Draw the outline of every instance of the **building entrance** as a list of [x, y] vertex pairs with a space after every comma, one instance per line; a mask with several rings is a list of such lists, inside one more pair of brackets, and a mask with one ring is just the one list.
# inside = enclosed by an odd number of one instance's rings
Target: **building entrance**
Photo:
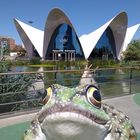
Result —
[[65, 51], [61, 50], [53, 50], [53, 61], [61, 60], [70, 61], [75, 61], [75, 50], [63, 50]]

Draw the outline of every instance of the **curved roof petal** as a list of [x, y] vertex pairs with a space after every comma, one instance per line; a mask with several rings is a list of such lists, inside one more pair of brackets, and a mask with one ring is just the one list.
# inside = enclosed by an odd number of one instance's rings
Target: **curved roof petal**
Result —
[[66, 24], [70, 26], [74, 31], [76, 33], [74, 28], [72, 24], [68, 18], [65, 14], [64, 12], [57, 8], [55, 8], [51, 11], [50, 12], [46, 21], [44, 35], [44, 42], [43, 55], [44, 59], [47, 51], [47, 49], [48, 47], [52, 36], [54, 32], [58, 26], [65, 23]]
[[121, 50], [121, 46], [122, 47], [126, 32], [127, 26], [127, 22], [128, 22], [127, 18], [127, 14], [124, 12], [121, 13], [114, 17], [109, 21], [99, 28], [93, 32], [89, 34], [85, 35], [83, 35], [79, 38], [85, 55], [85, 57], [87, 60], [90, 55], [92, 51], [101, 37], [104, 32], [107, 28], [108, 27], [110, 27], [113, 33], [115, 41], [116, 47], [117, 58], [119, 55]]
[[125, 51], [128, 45], [131, 41], [134, 35], [140, 26], [140, 24], [137, 24], [128, 28], [127, 29], [127, 30], [124, 42], [122, 49], [122, 51]]
[[41, 58], [43, 57], [43, 43], [44, 31], [42, 31], [26, 24], [16, 19], [14, 19], [14, 22], [16, 26], [18, 32], [25, 46], [28, 51], [29, 56], [31, 56], [32, 58], [33, 51], [32, 47], [34, 46]]

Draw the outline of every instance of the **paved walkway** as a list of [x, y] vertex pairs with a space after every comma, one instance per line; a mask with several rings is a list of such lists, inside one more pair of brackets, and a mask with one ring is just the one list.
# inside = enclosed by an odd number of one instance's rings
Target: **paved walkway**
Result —
[[111, 105], [124, 112], [127, 114], [133, 123], [134, 126], [138, 134], [139, 132], [140, 134], [140, 106], [139, 106], [134, 102], [133, 97], [135, 95], [130, 95], [126, 96], [120, 97], [109, 99], [104, 100], [104, 102]]
[[[126, 113], [132, 121], [137, 132], [140, 133], [140, 106], [139, 106], [134, 102], [133, 97], [135, 95], [130, 95], [126, 96], [120, 97], [109, 99], [107, 99], [102, 102], [104, 102], [113, 106]], [[37, 113], [32, 113], [30, 114], [20, 115], [7, 118], [0, 119], [0, 127], [8, 126], [14, 124], [18, 123], [32, 120], [32, 119], [35, 115]]]
[[7, 126], [16, 124], [24, 122], [31, 121], [34, 117], [36, 113], [32, 113], [30, 114], [21, 115], [10, 117], [8, 117], [0, 119], [0, 128], [5, 127]]

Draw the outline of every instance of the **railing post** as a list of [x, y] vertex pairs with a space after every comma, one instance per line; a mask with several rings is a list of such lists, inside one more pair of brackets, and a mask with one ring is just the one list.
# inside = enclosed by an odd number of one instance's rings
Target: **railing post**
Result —
[[55, 78], [54, 82], [56, 85], [57, 79], [57, 71], [55, 71]]
[[130, 95], [132, 92], [132, 68], [130, 68], [130, 79], [129, 90]]
[[100, 79], [100, 71], [98, 71], [98, 89], [101, 90], [100, 87], [101, 80]]

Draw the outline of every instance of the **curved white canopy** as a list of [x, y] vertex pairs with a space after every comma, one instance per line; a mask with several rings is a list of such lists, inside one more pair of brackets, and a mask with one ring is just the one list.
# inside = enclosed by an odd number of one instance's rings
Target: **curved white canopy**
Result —
[[72, 24], [68, 18], [63, 11], [57, 8], [55, 8], [51, 11], [50, 12], [46, 21], [44, 35], [44, 45], [43, 52], [43, 56], [45, 59], [46, 52], [48, 48], [51, 38], [54, 32], [59, 25], [64, 24], [64, 23], [68, 25], [75, 31], [75, 30]]
[[[64, 12], [57, 8], [53, 8], [55, 9], [51, 10], [47, 18], [44, 31], [39, 30], [16, 19], [14, 19], [15, 24], [18, 32], [25, 46], [30, 57], [34, 56], [33, 55], [33, 46], [34, 46], [41, 58], [44, 59], [51, 39], [53, 34], [57, 27], [64, 23], [68, 25], [75, 31], [75, 30], [72, 24]], [[79, 39], [86, 59], [88, 59], [91, 53], [101, 37], [107, 28], [110, 27], [112, 31], [114, 38], [115, 41], [117, 58], [119, 59], [120, 57], [121, 52], [126, 49], [126, 47], [131, 40], [138, 28], [139, 28], [140, 24], [138, 24], [127, 29], [127, 15], [125, 12], [121, 12], [116, 16], [114, 17], [102, 26], [96, 30], [88, 34], [84, 35], [82, 35]]]
[[33, 47], [35, 47], [35, 48], [42, 59], [43, 55], [43, 43], [44, 31], [42, 31], [26, 24], [16, 19], [14, 19], [15, 24], [18, 32], [24, 44], [24, 45], [26, 48], [30, 58], [31, 56], [32, 58], [33, 52]]
[[131, 41], [134, 35], [140, 26], [140, 24], [137, 24], [128, 28], [127, 29], [126, 36], [125, 37], [124, 44], [122, 48], [122, 51], [125, 51], [128, 45]]
[[121, 13], [114, 17], [102, 26], [96, 30], [91, 33], [87, 34], [88, 35], [83, 35], [79, 38], [85, 55], [85, 58], [88, 59], [88, 58], [96, 45], [100, 38], [107, 28], [108, 27], [110, 27], [113, 33], [115, 41], [117, 57], [118, 57], [124, 40], [127, 27], [127, 14], [124, 12]]

